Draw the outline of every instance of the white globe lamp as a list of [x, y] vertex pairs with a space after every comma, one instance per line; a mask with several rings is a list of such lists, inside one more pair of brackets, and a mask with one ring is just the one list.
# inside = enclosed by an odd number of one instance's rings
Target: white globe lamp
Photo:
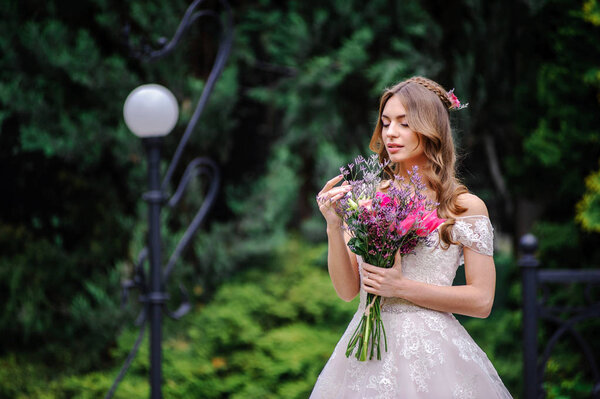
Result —
[[123, 110], [125, 122], [129, 129], [137, 136], [143, 138], [158, 137], [165, 136], [170, 133], [177, 123], [179, 110], [176, 98], [168, 89], [163, 86], [156, 84], [145, 84], [134, 89], [128, 96], [125, 102]]

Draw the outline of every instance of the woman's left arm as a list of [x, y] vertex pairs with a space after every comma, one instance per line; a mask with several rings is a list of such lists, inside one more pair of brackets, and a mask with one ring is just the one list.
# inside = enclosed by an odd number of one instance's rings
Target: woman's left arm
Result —
[[[363, 263], [363, 289], [367, 292], [386, 297], [397, 297], [405, 299], [420, 306], [440, 311], [455, 313], [476, 317], [484, 318], [489, 315], [493, 304], [495, 289], [495, 267], [493, 257], [479, 253], [467, 247], [463, 247], [464, 254], [466, 285], [458, 286], [440, 286], [421, 282], [405, 278], [402, 273], [401, 257], [397, 254], [393, 268], [386, 269]], [[487, 209], [482, 201], [472, 194], [463, 194], [458, 198], [466, 209], [465, 216], [474, 215], [482, 215], [487, 216]]]

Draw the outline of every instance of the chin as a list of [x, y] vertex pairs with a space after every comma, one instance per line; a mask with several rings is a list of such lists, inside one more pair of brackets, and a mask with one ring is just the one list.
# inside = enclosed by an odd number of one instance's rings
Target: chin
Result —
[[389, 154], [388, 152], [388, 157], [392, 163], [398, 163], [402, 162], [406, 160], [404, 156], [397, 154]]

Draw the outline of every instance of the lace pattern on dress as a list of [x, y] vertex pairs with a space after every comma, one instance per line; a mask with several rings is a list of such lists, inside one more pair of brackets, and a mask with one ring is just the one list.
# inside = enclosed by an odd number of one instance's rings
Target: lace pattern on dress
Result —
[[[494, 247], [493, 246], [493, 229], [489, 217], [482, 215], [456, 217], [455, 223], [452, 227], [452, 235], [454, 240], [473, 250], [484, 255], [493, 256]], [[461, 249], [460, 264], [464, 264], [464, 258]]]

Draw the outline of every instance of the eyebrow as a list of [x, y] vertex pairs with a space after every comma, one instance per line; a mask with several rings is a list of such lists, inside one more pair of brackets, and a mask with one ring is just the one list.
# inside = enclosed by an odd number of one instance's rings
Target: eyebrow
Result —
[[[406, 117], [406, 115], [404, 114], [400, 114], [402, 115], [397, 116], [397, 119], [400, 119]], [[384, 114], [382, 114], [382, 118], [392, 119], [390, 117]]]

